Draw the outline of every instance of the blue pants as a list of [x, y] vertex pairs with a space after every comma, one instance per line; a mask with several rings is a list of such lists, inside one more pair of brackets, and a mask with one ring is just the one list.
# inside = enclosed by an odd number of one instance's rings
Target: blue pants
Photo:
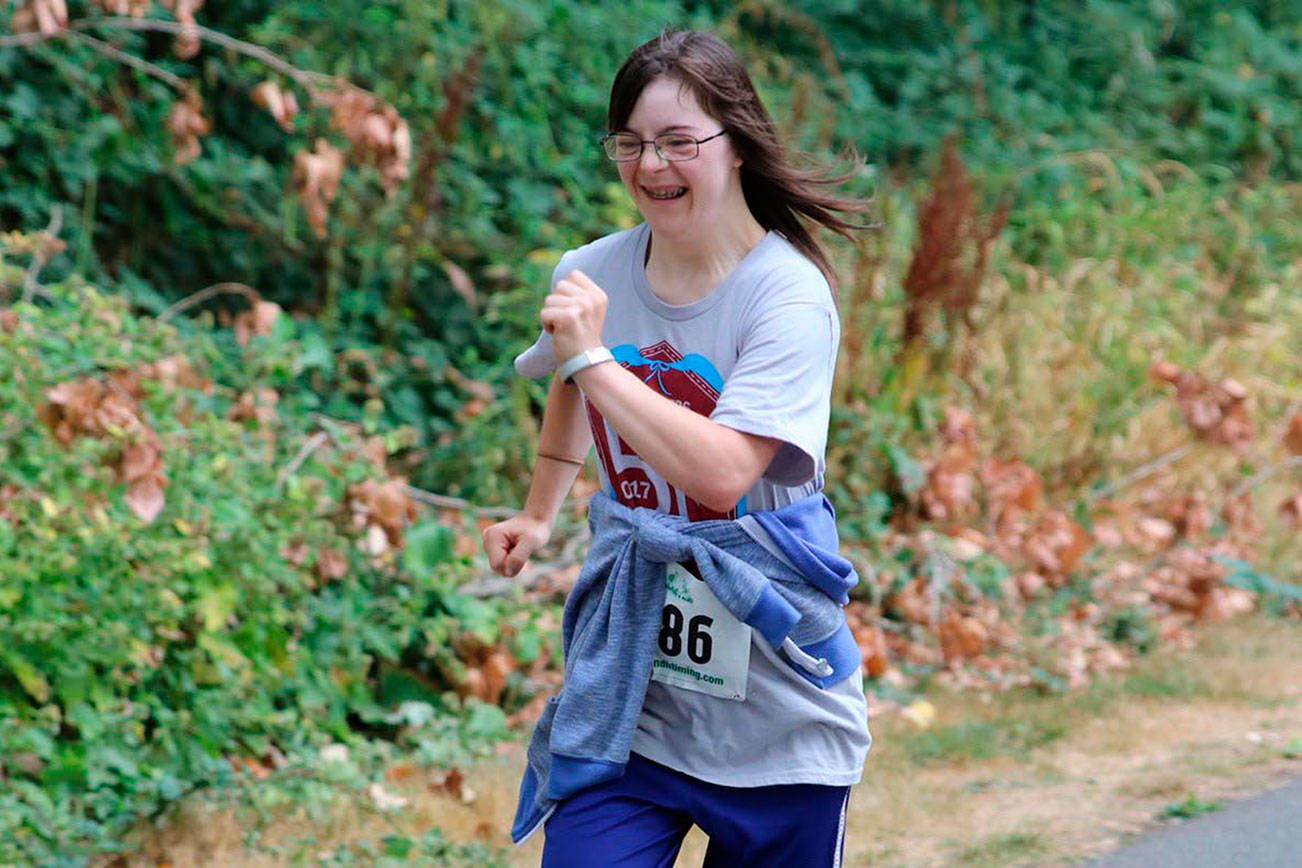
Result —
[[842, 861], [845, 817], [851, 787], [808, 784], [792, 784], [755, 787], [728, 787], [702, 781], [632, 753], [624, 777], [585, 789], [561, 802], [546, 822], [542, 868], [673, 868], [684, 837], [694, 823], [710, 838], [702, 868], [798, 866], [802, 868], [839, 868]]

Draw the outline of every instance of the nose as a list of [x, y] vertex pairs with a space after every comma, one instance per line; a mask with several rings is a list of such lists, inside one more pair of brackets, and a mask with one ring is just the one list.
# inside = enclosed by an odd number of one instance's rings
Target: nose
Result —
[[663, 159], [658, 152], [653, 144], [644, 144], [642, 152], [639, 158], [639, 168], [649, 171], [654, 171], [660, 168], [668, 166], [668, 161]]

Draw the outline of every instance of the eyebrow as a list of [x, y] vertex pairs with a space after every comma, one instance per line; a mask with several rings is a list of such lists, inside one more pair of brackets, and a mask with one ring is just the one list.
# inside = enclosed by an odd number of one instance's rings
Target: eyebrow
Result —
[[[694, 131], [697, 129], [692, 125], [678, 124], [667, 126], [662, 128], [655, 133], [656, 136], [671, 132], [682, 130], [687, 131]], [[634, 131], [626, 126], [623, 131], [633, 133]]]

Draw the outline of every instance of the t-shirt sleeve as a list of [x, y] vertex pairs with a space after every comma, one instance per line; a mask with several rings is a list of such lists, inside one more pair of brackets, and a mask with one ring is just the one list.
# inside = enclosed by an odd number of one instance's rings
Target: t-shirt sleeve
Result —
[[776, 485], [799, 486], [813, 477], [825, 450], [830, 412], [830, 397], [839, 330], [834, 311], [822, 303], [801, 301], [785, 303], [767, 312], [742, 335], [739, 355], [710, 418], [716, 422], [739, 431], [782, 440], [782, 445], [762, 476]]
[[[540, 327], [539, 336], [533, 344], [515, 357], [513, 365], [517, 373], [525, 377], [533, 379], [548, 375], [554, 372], [558, 366], [555, 359], [551, 335]], [[561, 257], [553, 271], [550, 287], [554, 288], [557, 282], [572, 269], [572, 250]]]

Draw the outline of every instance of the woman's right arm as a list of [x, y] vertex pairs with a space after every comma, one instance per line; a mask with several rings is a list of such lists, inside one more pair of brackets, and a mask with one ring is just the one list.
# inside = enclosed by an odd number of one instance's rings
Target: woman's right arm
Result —
[[533, 552], [549, 539], [559, 512], [580, 470], [581, 465], [545, 458], [541, 452], [583, 460], [592, 444], [591, 431], [587, 422], [582, 393], [577, 386], [565, 384], [553, 375], [545, 405], [538, 446], [539, 456], [536, 461], [530, 489], [523, 511], [511, 518], [487, 527], [483, 533], [483, 542], [492, 570], [504, 576], [517, 576]]

